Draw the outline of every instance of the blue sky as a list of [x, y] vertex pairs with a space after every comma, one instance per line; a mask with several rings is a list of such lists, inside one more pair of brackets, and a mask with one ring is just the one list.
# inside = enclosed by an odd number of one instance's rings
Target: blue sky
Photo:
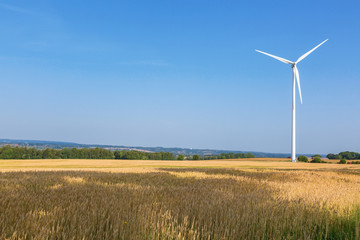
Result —
[[255, 52], [255, 48], [293, 61], [328, 37], [327, 42], [299, 64], [303, 104], [297, 104], [297, 153], [335, 153], [346, 150], [360, 151], [360, 103], [359, 99], [360, 79], [359, 63], [360, 47], [360, 1], [354, 1], [180, 1], [11, 1], [0, 0], [0, 49], [1, 103], [1, 138], [55, 140], [116, 145], [182, 147], [279, 152], [290, 152], [291, 104], [291, 68], [285, 64]]

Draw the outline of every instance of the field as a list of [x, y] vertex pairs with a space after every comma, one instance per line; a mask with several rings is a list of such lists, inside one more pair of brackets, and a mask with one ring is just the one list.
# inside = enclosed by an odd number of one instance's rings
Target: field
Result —
[[286, 159], [243, 159], [245, 160], [183, 161], [97, 160], [0, 160], [0, 239], [359, 239], [360, 229], [360, 165], [291, 163]]

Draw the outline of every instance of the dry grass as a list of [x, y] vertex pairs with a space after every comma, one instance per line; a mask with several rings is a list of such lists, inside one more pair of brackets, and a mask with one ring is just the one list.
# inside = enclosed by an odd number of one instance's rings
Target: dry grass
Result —
[[[101, 167], [99, 172], [89, 171], [66, 171], [65, 162], [49, 162], [47, 168], [45, 163], [36, 162], [21, 163], [21, 169], [54, 169], [59, 171], [22, 171], [1, 161], [0, 166], [8, 171], [0, 174], [0, 239], [199, 239], [359, 239], [360, 171], [355, 166], [328, 164], [312, 164], [263, 161], [203, 161], [199, 162], [149, 161], [101, 161], [106, 167]], [[99, 160], [70, 160], [66, 165], [72, 169], [79, 165], [89, 169], [95, 169]], [[216, 167], [223, 163], [226, 168]]]

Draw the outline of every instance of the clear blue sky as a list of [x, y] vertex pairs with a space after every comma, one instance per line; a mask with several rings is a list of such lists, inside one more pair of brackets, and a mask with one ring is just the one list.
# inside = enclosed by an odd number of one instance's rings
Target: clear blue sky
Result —
[[360, 80], [360, 1], [195, 1], [191, 0], [177, 1], [30, 1], [0, 0], [0, 25], [1, 133], [0, 138], [55, 140], [89, 143], [142, 146], [186, 147], [275, 152], [290, 152], [291, 104], [291, 67], [254, 51], [258, 49], [289, 59], [294, 60], [327, 38], [327, 42], [298, 65], [301, 81], [303, 104], [297, 104], [297, 153], [335, 153], [345, 150], [360, 151], [360, 102], [359, 98]]

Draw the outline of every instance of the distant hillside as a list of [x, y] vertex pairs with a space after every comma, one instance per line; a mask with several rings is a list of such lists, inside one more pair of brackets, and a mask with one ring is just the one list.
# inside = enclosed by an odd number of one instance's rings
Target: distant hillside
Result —
[[[192, 155], [196, 154], [201, 156], [208, 155], [218, 155], [222, 153], [227, 153], [231, 152], [236, 153], [247, 153], [249, 152], [255, 155], [255, 157], [287, 158], [291, 155], [288, 153], [268, 153], [264, 152], [242, 151], [221, 150], [207, 149], [178, 148], [151, 147], [139, 147], [127, 146], [109, 145], [87, 144], [82, 144], [70, 142], [51, 141], [31, 140], [0, 139], [0, 146], [8, 145], [15, 146], [21, 146], [34, 147], [38, 149], [52, 148], [56, 149], [71, 148], [95, 148], [97, 147], [112, 150], [132, 150], [148, 152], [161, 152], [161, 151], [174, 153], [172, 154], [177, 155], [181, 154], [186, 155]], [[310, 156], [314, 154], [305, 154], [303, 155]]]

